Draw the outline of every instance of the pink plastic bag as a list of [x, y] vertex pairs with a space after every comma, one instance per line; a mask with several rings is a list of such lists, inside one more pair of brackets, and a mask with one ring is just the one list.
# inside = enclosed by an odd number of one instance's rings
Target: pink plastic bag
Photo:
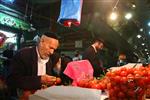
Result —
[[73, 78], [73, 82], [72, 85], [77, 86], [78, 79], [79, 80], [80, 80], [88, 78], [93, 78], [93, 70], [92, 66], [88, 60], [81, 60], [77, 61], [73, 61], [69, 63], [68, 64], [64, 72], [64, 74], [71, 78], [72, 80]]

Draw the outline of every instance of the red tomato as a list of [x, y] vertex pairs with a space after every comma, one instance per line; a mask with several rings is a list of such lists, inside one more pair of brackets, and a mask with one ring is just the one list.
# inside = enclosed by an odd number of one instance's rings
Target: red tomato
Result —
[[143, 79], [139, 79], [137, 83], [138, 85], [138, 86], [142, 87], [146, 86], [146, 85]]
[[115, 93], [114, 89], [110, 89], [109, 92], [109, 96], [112, 97], [116, 97], [116, 93]]
[[135, 93], [134, 90], [128, 90], [127, 95], [130, 97], [135, 97]]
[[116, 70], [114, 71], [115, 75], [120, 75], [121, 71], [122, 70]]
[[101, 86], [99, 84], [95, 84], [90, 88], [97, 89], [101, 89]]
[[94, 80], [89, 81], [89, 86], [87, 87], [91, 87], [96, 84], [97, 84], [97, 80], [94, 79]]
[[79, 80], [81, 81], [78, 81], [77, 85], [81, 87], [84, 87], [86, 82], [83, 80]]
[[110, 82], [109, 84], [108, 82], [107, 87], [108, 90], [112, 88], [112, 86]]
[[120, 87], [121, 91], [125, 92], [125, 94], [128, 90], [128, 87], [125, 85], [121, 85]]
[[117, 86], [116, 86], [114, 87], [113, 88], [115, 93], [118, 93], [120, 90], [121, 89]]
[[106, 84], [102, 82], [98, 83], [98, 84], [101, 90], [105, 90], [106, 88]]
[[127, 76], [127, 72], [125, 71], [121, 71], [120, 76], [125, 77]]
[[133, 80], [134, 78], [133, 74], [129, 74], [128, 73], [127, 78]]
[[125, 94], [123, 92], [119, 92], [118, 95], [118, 97], [123, 98], [125, 97]]
[[128, 81], [127, 77], [122, 77], [120, 80], [120, 82], [124, 84], [128, 82]]
[[129, 74], [133, 74], [134, 70], [133, 68], [129, 68], [128, 70], [127, 68], [127, 73]]
[[120, 83], [121, 77], [119, 76], [115, 76], [114, 79], [115, 82]]
[[134, 89], [136, 85], [135, 85], [134, 81], [132, 81], [128, 83], [128, 88], [133, 89]]
[[117, 100], [118, 98], [113, 96], [108, 98], [111, 100]]
[[56, 80], [56, 84], [60, 84], [61, 82], [61, 78], [57, 77]]
[[107, 78], [108, 77], [111, 77], [111, 72], [110, 71], [106, 73]]

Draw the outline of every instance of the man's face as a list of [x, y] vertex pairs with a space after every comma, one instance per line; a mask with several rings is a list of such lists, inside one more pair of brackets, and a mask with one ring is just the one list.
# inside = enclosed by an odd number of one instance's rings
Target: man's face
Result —
[[48, 57], [53, 54], [56, 49], [58, 48], [59, 42], [57, 39], [51, 38], [44, 35], [43, 35], [40, 40], [40, 42], [38, 46], [39, 53], [41, 58], [44, 59], [50, 58]]
[[103, 43], [99, 43], [98, 41], [96, 48], [98, 50], [102, 50], [104, 46], [104, 44]]

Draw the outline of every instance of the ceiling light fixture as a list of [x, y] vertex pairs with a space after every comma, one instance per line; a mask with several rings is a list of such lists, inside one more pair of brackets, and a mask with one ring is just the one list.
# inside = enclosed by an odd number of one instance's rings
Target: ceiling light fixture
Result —
[[137, 38], [141, 38], [142, 36], [141, 35], [137, 35]]
[[146, 43], [142, 43], [142, 46], [146, 45], [144, 44]]
[[140, 31], [143, 32], [143, 28], [140, 28]]
[[135, 8], [137, 6], [134, 4], [132, 4], [132, 7]]
[[119, 17], [118, 16], [116, 12], [117, 6], [120, 0], [117, 0], [112, 10], [112, 13], [110, 14], [110, 18], [111, 20], [115, 20]]
[[148, 51], [146, 48], [145, 51]]
[[148, 26], [150, 26], [150, 22], [148, 22]]
[[112, 20], [116, 20], [118, 16], [116, 12], [112, 12], [110, 16], [111, 21]]
[[132, 14], [131, 13], [127, 13], [125, 16], [126, 19], [128, 20], [132, 18]]

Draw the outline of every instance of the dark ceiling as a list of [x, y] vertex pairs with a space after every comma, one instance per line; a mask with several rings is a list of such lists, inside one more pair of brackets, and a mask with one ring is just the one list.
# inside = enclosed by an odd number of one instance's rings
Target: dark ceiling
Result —
[[[112, 48], [117, 48], [123, 50], [129, 51], [130, 50], [142, 56], [146, 56], [147, 58], [150, 53], [150, 37], [149, 30], [150, 32], [150, 27], [147, 26], [148, 21], [150, 21], [150, 0], [83, 0], [82, 16], [81, 21], [81, 25], [78, 27], [72, 26], [71, 28], [67, 28], [62, 26], [57, 23], [57, 19], [59, 15], [60, 10], [60, 6], [61, 0], [14, 0], [16, 1], [12, 4], [6, 4], [22, 12], [25, 16], [28, 21], [33, 24], [33, 28], [34, 27], [38, 30], [50, 29], [58, 33], [62, 39], [72, 38], [77, 39], [85, 38], [89, 39], [92, 37], [99, 36], [105, 39], [108, 47], [109, 46]], [[118, 19], [117, 24], [113, 24], [108, 21], [108, 16], [112, 11], [112, 10], [116, 4], [116, 8], [120, 15], [120, 18]], [[125, 20], [123, 16], [126, 12], [131, 12], [133, 13], [133, 17], [130, 21]], [[137, 36], [138, 34], [142, 35], [142, 38], [138, 39]], [[135, 9], [131, 6], [136, 5]], [[142, 27], [143, 31], [139, 31]], [[145, 46], [140, 44], [145, 43]], [[117, 1], [119, 1], [117, 5]]]

